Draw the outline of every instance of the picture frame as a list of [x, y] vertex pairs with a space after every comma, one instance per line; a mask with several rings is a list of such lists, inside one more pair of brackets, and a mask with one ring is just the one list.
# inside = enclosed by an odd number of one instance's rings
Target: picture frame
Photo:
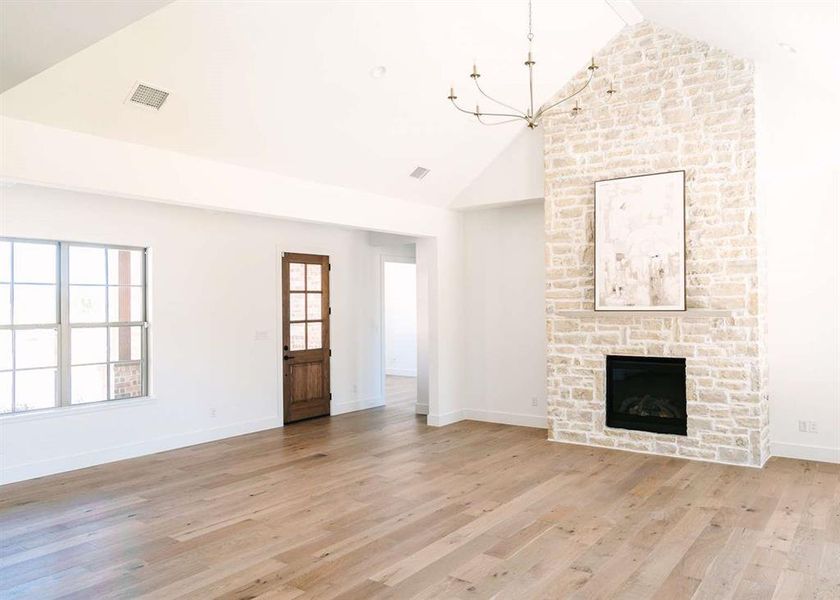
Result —
[[685, 210], [685, 170], [678, 170], [602, 180], [594, 182], [594, 243], [595, 311], [686, 311], [685, 283], [686, 279]]

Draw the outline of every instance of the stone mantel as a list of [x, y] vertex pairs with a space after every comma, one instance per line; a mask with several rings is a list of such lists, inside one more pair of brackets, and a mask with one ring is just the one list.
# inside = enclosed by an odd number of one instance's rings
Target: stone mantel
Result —
[[636, 310], [608, 311], [582, 310], [555, 310], [552, 314], [559, 317], [582, 318], [603, 318], [612, 319], [626, 317], [637, 317], [642, 316], [652, 318], [664, 318], [677, 317], [689, 319], [724, 318], [734, 317], [738, 314], [736, 311], [730, 310], [706, 309], [692, 309], [690, 308], [684, 311], [656, 311]]

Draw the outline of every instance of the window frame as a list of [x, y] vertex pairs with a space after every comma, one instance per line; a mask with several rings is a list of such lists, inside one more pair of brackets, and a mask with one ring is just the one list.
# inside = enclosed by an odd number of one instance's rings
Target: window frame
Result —
[[[122, 401], [135, 401], [150, 397], [149, 386], [150, 379], [149, 334], [149, 247], [120, 244], [81, 242], [10, 236], [0, 236], [0, 241], [10, 242], [10, 324], [0, 326], [0, 330], [11, 330], [12, 412], [0, 413], [0, 419], [23, 415], [29, 415], [73, 407], [85, 407], [100, 406]], [[56, 278], [54, 284], [41, 285], [56, 285], [56, 323], [18, 325], [14, 323], [14, 243], [38, 243], [56, 246]], [[15, 409], [15, 374], [22, 369], [16, 369], [15, 330], [50, 329], [56, 331], [56, 395], [53, 406], [19, 411]], [[105, 295], [105, 318], [104, 322], [70, 323], [70, 276], [69, 261], [71, 247], [83, 247], [104, 249], [105, 284], [71, 284], [80, 286], [103, 287]], [[106, 397], [101, 400], [72, 404], [71, 373], [72, 368], [71, 351], [72, 330], [82, 328], [104, 328], [106, 341], [104, 363], [88, 363], [94, 365], [104, 364], [106, 368]], [[141, 313], [139, 321], [110, 321], [110, 287], [120, 288], [120, 284], [112, 284], [109, 280], [109, 250], [123, 250], [141, 253], [141, 275], [139, 284], [129, 284], [123, 287], [141, 288]], [[112, 391], [111, 370], [116, 364], [139, 364], [141, 371], [141, 390], [139, 395], [123, 398], [111, 398]], [[111, 360], [111, 329], [122, 327], [140, 327], [140, 358], [136, 360]]]

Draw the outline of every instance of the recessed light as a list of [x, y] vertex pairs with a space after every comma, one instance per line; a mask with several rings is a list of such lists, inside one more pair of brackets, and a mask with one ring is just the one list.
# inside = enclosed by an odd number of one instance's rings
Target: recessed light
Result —
[[387, 70], [385, 66], [380, 65], [371, 69], [370, 74], [372, 78], [377, 79], [383, 78], [387, 74]]
[[785, 42], [780, 42], [779, 41], [778, 46], [791, 54], [796, 54], [797, 52], [796, 48]]

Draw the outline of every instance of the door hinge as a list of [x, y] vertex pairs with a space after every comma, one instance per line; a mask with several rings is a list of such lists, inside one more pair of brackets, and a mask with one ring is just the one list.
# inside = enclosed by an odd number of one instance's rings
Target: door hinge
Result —
[[332, 355], [332, 351], [330, 348], [329, 353], [330, 358]]
[[332, 393], [329, 393], [329, 399], [332, 400]]
[[330, 306], [328, 309], [328, 314], [330, 315], [332, 314], [332, 310]]
[[331, 264], [328, 264], [328, 271], [331, 271]]

